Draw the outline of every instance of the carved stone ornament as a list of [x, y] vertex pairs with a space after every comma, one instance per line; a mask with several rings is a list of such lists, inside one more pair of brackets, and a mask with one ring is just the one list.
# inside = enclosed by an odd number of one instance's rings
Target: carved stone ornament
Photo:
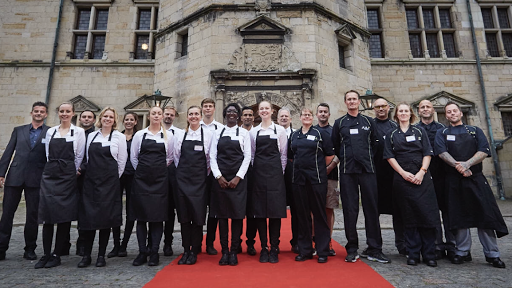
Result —
[[255, 3], [255, 9], [257, 10], [257, 14], [259, 15], [264, 14], [269, 14], [269, 11], [271, 7], [271, 0], [256, 0]]
[[419, 103], [424, 100], [429, 100], [434, 107], [436, 111], [443, 111], [445, 106], [449, 101], [457, 103], [461, 108], [461, 109], [465, 114], [475, 107], [475, 103], [445, 91], [442, 91], [426, 98], [421, 99], [412, 103], [411, 106], [418, 110]]
[[228, 65], [228, 70], [232, 71], [259, 72], [264, 72], [279, 71], [283, 72], [288, 71], [297, 71], [301, 69], [301, 66], [290, 49], [282, 44], [244, 44], [233, 53], [231, 60]]
[[145, 96], [142, 96], [137, 99], [129, 104], [125, 107], [124, 106], [125, 111], [133, 111], [144, 110], [148, 110], [151, 108], [145, 100]]
[[81, 95], [79, 95], [69, 100], [69, 102], [73, 103], [74, 109], [75, 111], [80, 112], [87, 110], [93, 111], [94, 112], [99, 111], [102, 109], [94, 103], [88, 100], [84, 97]]
[[225, 95], [225, 99], [224, 103], [237, 103], [242, 107], [247, 106], [251, 106], [264, 100], [270, 101], [273, 104], [278, 106], [282, 108], [285, 107], [289, 109], [292, 115], [300, 112], [300, 107], [304, 106], [304, 101], [301, 91], [285, 91], [278, 93], [274, 92], [246, 91], [227, 91]]

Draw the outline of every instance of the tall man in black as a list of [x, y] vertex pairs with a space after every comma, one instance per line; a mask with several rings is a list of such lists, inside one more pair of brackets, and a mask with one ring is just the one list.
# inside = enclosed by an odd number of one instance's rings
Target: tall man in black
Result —
[[[388, 103], [385, 99], [381, 98], [374, 101], [373, 107], [376, 117], [374, 118], [377, 136], [376, 138], [375, 155], [374, 160], [377, 180], [378, 200], [378, 206], [379, 214], [385, 214], [392, 215], [393, 227], [395, 238], [395, 245], [400, 255], [406, 255], [405, 240], [405, 229], [399, 209], [400, 208], [393, 199], [393, 195], [392, 191], [394, 171], [387, 160], [383, 159], [384, 144], [387, 133], [398, 127], [397, 123], [389, 118], [389, 113], [390, 107]], [[367, 257], [367, 250], [360, 254], [363, 257]]]
[[505, 268], [505, 264], [500, 258], [496, 237], [502, 237], [508, 234], [508, 230], [495, 199], [494, 195], [482, 171], [483, 167], [482, 162], [486, 157], [491, 156], [488, 142], [482, 130], [478, 127], [463, 124], [461, 120], [463, 115], [458, 104], [449, 101], [445, 106], [446, 117], [451, 126], [437, 131], [435, 141], [435, 153], [447, 164], [446, 171], [445, 191], [446, 195], [448, 228], [454, 232], [456, 243], [455, 256], [449, 260], [454, 264], [460, 264], [473, 260], [470, 253], [472, 242], [469, 228], [478, 228], [478, 236], [483, 248], [486, 261], [496, 268]]
[[[439, 208], [442, 212], [446, 243], [443, 242], [443, 230], [440, 224], [436, 229], [435, 253], [437, 261], [438, 260], [445, 257], [447, 252], [449, 258], [452, 259], [454, 255], [455, 247], [455, 238], [452, 232], [447, 229], [446, 208], [444, 188], [445, 174], [445, 166], [444, 161], [437, 156], [432, 156], [429, 168], [431, 174], [435, 189]], [[441, 123], [434, 121], [434, 113], [435, 111], [432, 103], [428, 100], [422, 100], [419, 104], [418, 111], [421, 121], [416, 126], [421, 127], [426, 131], [432, 148], [436, 145], [434, 144], [437, 131], [446, 127]]]
[[351, 90], [346, 92], [344, 98], [348, 113], [335, 121], [332, 134], [332, 141], [335, 148], [335, 152], [340, 161], [340, 192], [344, 218], [345, 232], [348, 242], [345, 247], [347, 251], [346, 262], [356, 262], [359, 257], [358, 252], [358, 238], [356, 226], [359, 208], [359, 189], [361, 194], [368, 248], [367, 247], [368, 260], [384, 263], [392, 262], [382, 252], [382, 240], [379, 220], [378, 205], [378, 197], [374, 161], [374, 148], [377, 135], [373, 119], [359, 113], [360, 100], [358, 91]]
[[[36, 260], [37, 256], [35, 252], [38, 230], [38, 213], [40, 182], [42, 174], [46, 161], [45, 145], [43, 140], [49, 127], [43, 124], [47, 116], [47, 105], [42, 102], [35, 102], [32, 107], [30, 114], [32, 118], [32, 123], [26, 125], [15, 127], [13, 131], [9, 142], [0, 160], [0, 187], [5, 186], [4, 191], [3, 207], [2, 216], [0, 222], [0, 260], [4, 260], [6, 255], [10, 240], [12, 231], [14, 215], [21, 199], [22, 192], [24, 191], [26, 204], [26, 220], [24, 232], [25, 244], [25, 248], [24, 258], [30, 260]], [[15, 154], [14, 158], [10, 164], [13, 154]]]

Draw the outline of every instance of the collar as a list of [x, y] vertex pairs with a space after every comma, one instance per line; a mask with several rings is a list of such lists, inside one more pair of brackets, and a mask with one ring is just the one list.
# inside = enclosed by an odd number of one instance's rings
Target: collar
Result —
[[170, 128], [168, 129], [166, 130], [168, 131], [175, 130], [179, 129], [172, 124]]
[[215, 120], [213, 120], [210, 124], [206, 124], [203, 120], [200, 120], [200, 125], [205, 125], [203, 126], [209, 127], [213, 125], [219, 125], [220, 123]]
[[378, 119], [380, 118], [375, 117], [374, 120], [377, 122], [383, 123], [391, 121], [389, 120], [391, 119], [387, 118], [384, 120]]
[[43, 125], [39, 126], [38, 128], [34, 128], [32, 124], [30, 124], [31, 126], [30, 125], [30, 130], [38, 130], [43, 128]]
[[189, 135], [200, 135], [201, 133], [201, 128], [202, 128], [200, 125], [198, 129], [194, 131], [195, 130], [191, 130], [193, 129], [189, 127], [188, 132]]
[[150, 131], [149, 130], [149, 126], [145, 128], [144, 131], [146, 133], [150, 135], [153, 135], [154, 136], [163, 132], [163, 130], [161, 127], [160, 130], [155, 134], [154, 134]]
[[261, 128], [259, 129], [261, 130], [266, 130], [270, 129], [274, 130], [275, 129], [275, 125], [278, 125], [273, 122], [271, 122], [271, 125], [266, 129], [265, 129], [262, 127], [262, 123], [260, 123], [257, 127]]

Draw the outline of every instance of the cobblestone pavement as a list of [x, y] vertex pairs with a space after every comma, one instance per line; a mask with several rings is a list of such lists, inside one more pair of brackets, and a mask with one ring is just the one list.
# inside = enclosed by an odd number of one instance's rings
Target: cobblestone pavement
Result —
[[[160, 257], [161, 264], [153, 268], [146, 265], [138, 267], [132, 266], [132, 262], [137, 254], [137, 246], [135, 233], [133, 233], [128, 246], [128, 257], [107, 259], [107, 266], [102, 268], [94, 267], [97, 250], [97, 239], [93, 252], [93, 265], [87, 268], [81, 269], [75, 268], [81, 257], [74, 255], [77, 235], [75, 222], [73, 223], [71, 239], [73, 245], [71, 249], [72, 255], [62, 257], [62, 266], [50, 269], [33, 269], [35, 261], [29, 261], [22, 258], [24, 245], [23, 234], [23, 228], [25, 208], [22, 202], [16, 214], [15, 223], [9, 250], [5, 261], [0, 261], [0, 287], [87, 287], [92, 285], [100, 287], [141, 287], [153, 278], [158, 271], [177, 257]], [[476, 230], [472, 229], [473, 243], [472, 251], [473, 261], [460, 265], [453, 265], [447, 260], [439, 260], [437, 269], [421, 264], [415, 267], [406, 265], [406, 258], [398, 255], [394, 246], [394, 237], [390, 216], [382, 215], [381, 220], [383, 242], [383, 252], [393, 260], [391, 264], [381, 264], [363, 260], [393, 285], [399, 287], [512, 287], [512, 236], [506, 236], [498, 240], [502, 260], [507, 264], [507, 269], [496, 269], [486, 263], [477, 235]], [[336, 210], [336, 221], [333, 239], [344, 245], [346, 242], [343, 229], [342, 210]], [[512, 232], [512, 201], [498, 201], [508, 227]], [[360, 251], [365, 248], [364, 218], [361, 211], [358, 224]], [[179, 225], [175, 225], [175, 239], [173, 248], [177, 256], [182, 251]], [[36, 252], [38, 257], [42, 256], [41, 234], [39, 234], [38, 245]], [[287, 241], [283, 240], [281, 249], [289, 249]], [[107, 249], [107, 254], [112, 247], [112, 239]], [[362, 285], [365, 279], [361, 279]]]

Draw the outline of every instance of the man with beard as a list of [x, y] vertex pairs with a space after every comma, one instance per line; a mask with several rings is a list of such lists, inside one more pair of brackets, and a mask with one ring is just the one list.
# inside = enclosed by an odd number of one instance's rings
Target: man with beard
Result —
[[448, 102], [444, 108], [447, 120], [451, 123], [449, 127], [437, 131], [435, 141], [435, 153], [447, 164], [446, 171], [445, 190], [446, 196], [448, 228], [453, 231], [456, 243], [455, 254], [451, 260], [452, 264], [461, 264], [472, 260], [470, 252], [472, 242], [469, 228], [478, 228], [478, 235], [483, 248], [486, 261], [496, 268], [505, 268], [505, 263], [501, 260], [496, 237], [502, 237], [508, 234], [508, 230], [487, 180], [482, 172], [483, 167], [482, 162], [486, 157], [491, 156], [488, 142], [482, 130], [478, 127], [463, 124], [461, 120], [463, 114], [458, 104], [454, 102]]
[[[435, 248], [436, 260], [443, 258], [448, 254], [449, 259], [453, 258], [455, 250], [455, 239], [453, 233], [449, 230], [447, 228], [446, 211], [446, 206], [444, 192], [444, 183], [445, 179], [444, 162], [437, 156], [432, 156], [429, 168], [432, 177], [437, 198], [438, 205], [442, 213], [446, 243], [443, 242], [443, 231], [440, 224], [436, 229], [436, 235]], [[431, 147], [434, 147], [435, 137], [438, 130], [445, 128], [445, 126], [441, 123], [434, 121], [434, 113], [435, 111], [432, 103], [428, 100], [423, 100], [419, 103], [418, 112], [421, 120], [416, 126], [421, 127], [427, 132]]]

